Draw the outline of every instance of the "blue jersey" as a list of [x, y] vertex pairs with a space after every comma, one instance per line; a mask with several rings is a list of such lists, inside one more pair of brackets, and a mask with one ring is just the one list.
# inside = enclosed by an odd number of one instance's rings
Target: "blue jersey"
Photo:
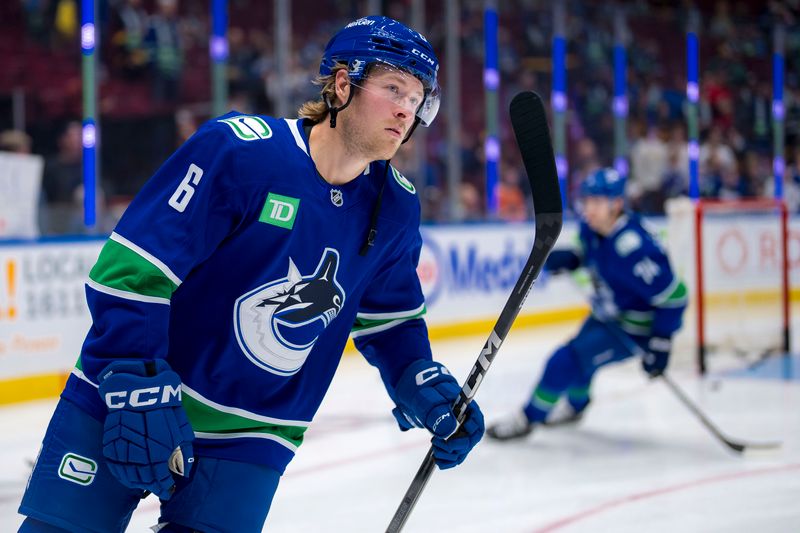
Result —
[[546, 265], [547, 270], [573, 270], [581, 266], [588, 269], [594, 285], [595, 293], [592, 299], [592, 313], [601, 320], [617, 320], [625, 331], [636, 336], [670, 338], [681, 326], [683, 312], [687, 304], [687, 293], [685, 285], [673, 272], [668, 257], [658, 242], [643, 226], [638, 216], [626, 213], [618, 221], [609, 235], [604, 237], [592, 230], [585, 222], [581, 223], [579, 234], [580, 245], [576, 251], [553, 251]]
[[[87, 284], [87, 298], [93, 322], [63, 396], [102, 420], [106, 411], [97, 391], [98, 374], [113, 358], [165, 358], [183, 381], [183, 403], [196, 434], [195, 447], [199, 454], [263, 464], [282, 472], [296, 451], [329, 386], [349, 335], [371, 364], [377, 366], [390, 394], [402, 371], [414, 359], [432, 359], [423, 313], [425, 300], [415, 271], [421, 246], [418, 199], [413, 184], [384, 162], [373, 162], [355, 180], [335, 187], [320, 177], [312, 161], [302, 121], [230, 113], [205, 124], [165, 162], [134, 199], [103, 248]], [[365, 255], [358, 254], [368, 232], [373, 209], [380, 187], [384, 187], [374, 248]]]

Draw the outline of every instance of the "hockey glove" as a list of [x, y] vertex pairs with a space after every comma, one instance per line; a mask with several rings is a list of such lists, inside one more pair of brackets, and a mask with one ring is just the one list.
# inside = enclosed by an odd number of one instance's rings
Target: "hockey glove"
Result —
[[648, 343], [647, 350], [642, 358], [642, 366], [644, 370], [651, 378], [655, 378], [663, 374], [668, 364], [671, 348], [671, 339], [660, 337], [652, 337]]
[[456, 417], [451, 408], [461, 389], [446, 367], [437, 362], [422, 360], [418, 360], [409, 365], [403, 373], [395, 388], [397, 407], [393, 409], [393, 413], [403, 431], [416, 427], [428, 429], [433, 435], [432, 441], [434, 458], [440, 469], [452, 468], [463, 462], [467, 455], [483, 436], [484, 430], [484, 419], [481, 410], [474, 401], [469, 404], [463, 424], [458, 429]]
[[188, 477], [194, 460], [191, 442], [194, 436], [192, 429], [181, 403], [181, 380], [165, 361], [120, 360], [109, 364], [100, 374], [99, 392], [109, 411], [104, 424], [103, 451], [108, 466], [113, 475], [125, 486], [150, 491], [162, 499], [169, 499], [175, 486], [171, 472]]

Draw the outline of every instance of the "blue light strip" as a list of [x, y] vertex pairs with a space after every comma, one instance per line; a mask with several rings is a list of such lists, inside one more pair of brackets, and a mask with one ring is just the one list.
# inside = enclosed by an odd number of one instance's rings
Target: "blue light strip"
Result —
[[615, 130], [615, 154], [614, 167], [621, 176], [627, 177], [629, 171], [626, 153], [625, 122], [628, 116], [629, 110], [627, 95], [626, 64], [626, 50], [624, 45], [617, 43], [614, 47], [614, 88], [613, 113], [618, 126]]
[[695, 202], [700, 197], [699, 184], [699, 133], [698, 129], [699, 75], [699, 55], [697, 35], [693, 32], [687, 32], [687, 82], [686, 93], [689, 104], [688, 123], [688, 144], [687, 148], [689, 161], [689, 196]]
[[487, 212], [491, 217], [497, 216], [498, 206], [497, 188], [499, 180], [499, 166], [500, 152], [498, 114], [499, 73], [498, 68], [498, 18], [496, 9], [490, 6], [484, 10], [484, 27], [485, 59], [483, 79], [486, 97], [486, 124], [487, 134], [485, 142], [486, 172], [486, 190]]
[[773, 147], [774, 197], [779, 200], [783, 198], [783, 180], [785, 169], [785, 161], [783, 152], [784, 144], [784, 121], [785, 111], [783, 94], [784, 84], [784, 59], [783, 55], [780, 51], [776, 51], [773, 55], [773, 98], [772, 107], [773, 127], [774, 149]]
[[553, 84], [551, 98], [551, 104], [554, 117], [554, 148], [559, 182], [562, 198], [562, 205], [566, 210], [567, 202], [567, 180], [569, 169], [566, 153], [566, 113], [568, 105], [567, 88], [566, 55], [566, 41], [564, 37], [557, 34], [553, 39], [552, 61], [553, 67]]
[[84, 226], [93, 227], [96, 223], [96, 160], [97, 156], [96, 151], [97, 131], [95, 117], [96, 101], [95, 56], [96, 33], [95, 22], [95, 0], [81, 0], [81, 41], [82, 63], [83, 95], [82, 148], [82, 166], [84, 193]]
[[226, 31], [228, 23], [227, 10], [227, 0], [213, 0], [212, 7], [212, 32], [209, 49], [212, 60], [216, 63], [220, 63], [224, 62], [228, 59], [229, 51], [227, 36]]

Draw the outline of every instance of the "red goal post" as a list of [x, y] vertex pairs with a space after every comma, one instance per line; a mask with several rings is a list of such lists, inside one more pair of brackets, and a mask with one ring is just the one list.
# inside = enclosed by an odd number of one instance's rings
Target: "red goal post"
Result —
[[697, 269], [695, 273], [697, 281], [697, 361], [701, 375], [706, 372], [706, 342], [705, 289], [703, 265], [703, 219], [707, 213], [738, 212], [749, 212], [776, 213], [780, 218], [780, 230], [778, 240], [780, 251], [780, 280], [781, 336], [783, 354], [789, 353], [790, 344], [789, 325], [789, 214], [784, 201], [775, 199], [748, 199], [746, 200], [700, 200], [695, 205], [695, 253]]
[[[701, 200], [692, 202], [685, 198], [668, 203], [668, 245], [674, 268], [686, 281], [691, 293], [690, 307], [685, 318], [681, 346], [684, 352], [693, 354], [700, 374], [707, 372], [710, 351], [743, 352], [761, 350], [764, 354], [778, 352], [789, 354], [790, 344], [789, 218], [786, 205], [782, 200], [768, 199], [722, 200]], [[758, 325], [754, 331], [747, 332], [748, 326], [754, 325], [765, 304], [770, 304], [762, 336]], [[751, 345], [766, 340], [772, 344], [767, 349]], [[713, 322], [713, 338], [709, 333], [709, 322]]]

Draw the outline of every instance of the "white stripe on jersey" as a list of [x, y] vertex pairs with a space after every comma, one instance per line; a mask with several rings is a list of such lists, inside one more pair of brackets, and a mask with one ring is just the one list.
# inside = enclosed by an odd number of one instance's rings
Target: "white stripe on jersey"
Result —
[[110, 239], [115, 241], [136, 253], [156, 267], [177, 286], [181, 285], [182, 281], [169, 267], [157, 258], [137, 245], [115, 232], [111, 232]]
[[102, 285], [90, 279], [87, 281], [87, 285], [93, 289], [99, 292], [124, 299], [128, 300], [166, 305], [170, 305], [171, 303], [170, 299], [166, 298], [145, 295], [121, 290]]
[[383, 313], [357, 313], [357, 319], [376, 320], [388, 320], [400, 318], [408, 318], [416, 316], [423, 311], [425, 305], [424, 303], [412, 310], [395, 312]]

